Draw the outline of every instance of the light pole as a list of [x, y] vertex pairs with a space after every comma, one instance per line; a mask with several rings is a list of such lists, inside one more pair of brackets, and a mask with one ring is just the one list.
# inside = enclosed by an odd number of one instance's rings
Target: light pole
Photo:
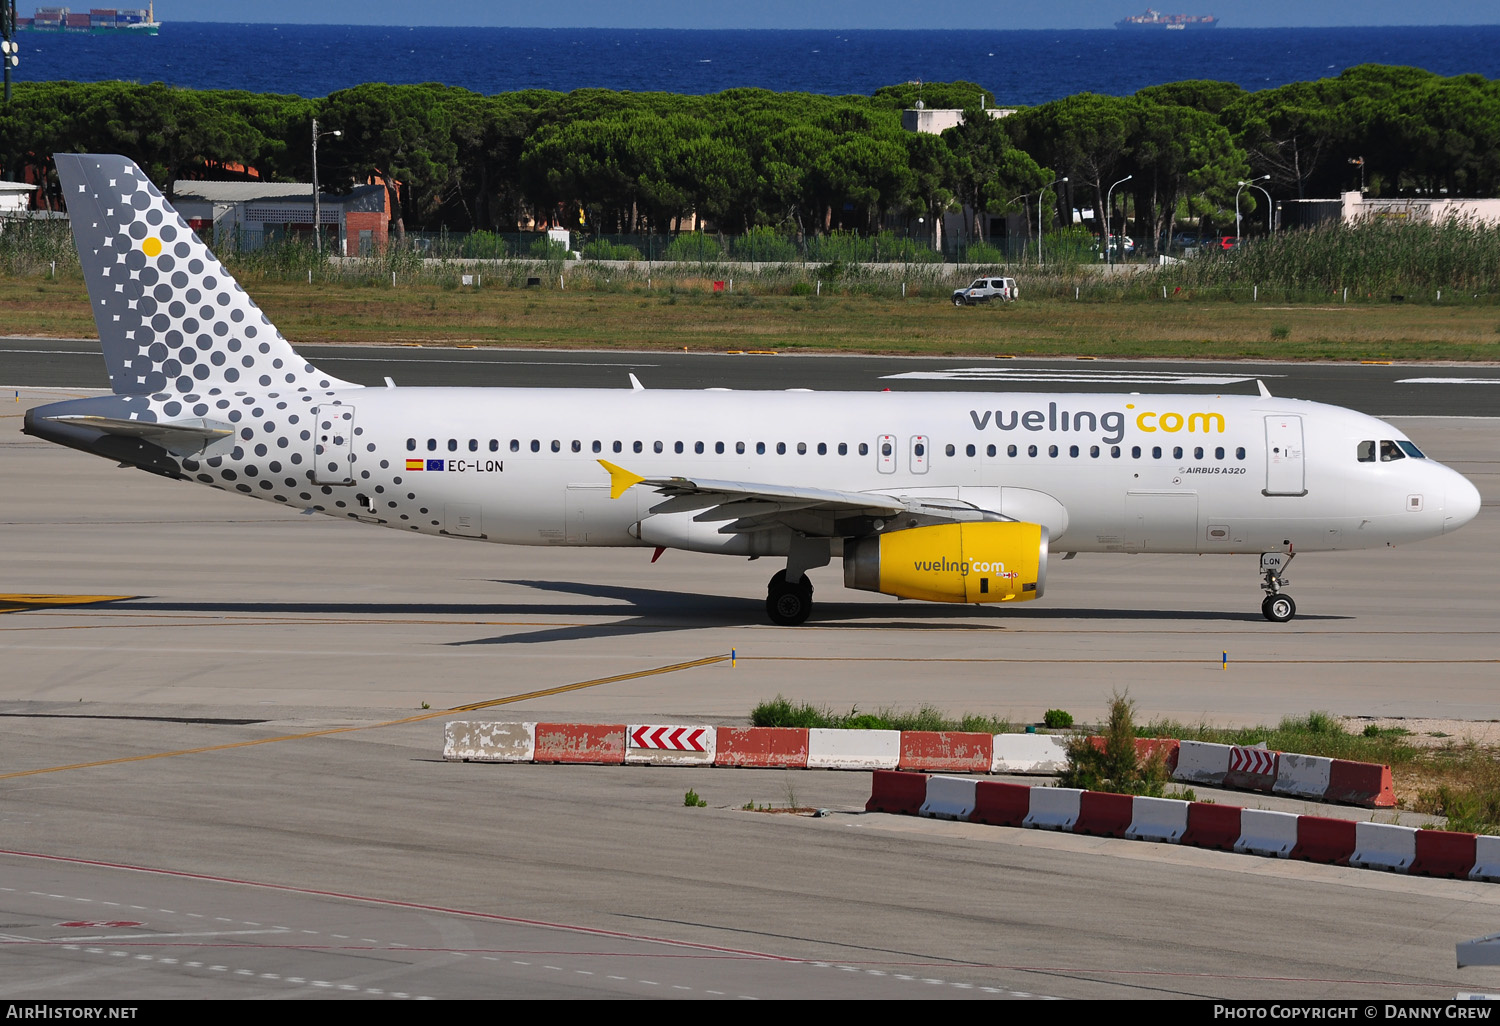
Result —
[[1058, 184], [1069, 182], [1068, 177], [1064, 176], [1050, 183], [1039, 192], [1038, 197], [1038, 266], [1043, 263], [1042, 244], [1044, 229], [1042, 221], [1042, 204], [1047, 190]]
[[1112, 266], [1113, 262], [1113, 252], [1110, 247], [1110, 240], [1112, 236], [1112, 208], [1111, 199], [1113, 189], [1120, 184], [1133, 179], [1133, 173], [1112, 184], [1107, 191], [1105, 209], [1105, 237], [1104, 241], [1107, 263]]
[[[1251, 182], [1252, 187], [1260, 191], [1266, 196], [1267, 202], [1267, 219], [1268, 235], [1273, 234], [1275, 229], [1274, 213], [1276, 209], [1269, 193], [1266, 189]], [[1263, 178], [1258, 180], [1262, 181], [1267, 179], [1271, 176], [1268, 175]]]
[[19, 65], [18, 51], [20, 47], [14, 39], [16, 28], [16, 0], [0, 0], [0, 35], [3, 35], [3, 42], [0, 42], [0, 64], [3, 64], [3, 95], [5, 105], [9, 105], [11, 98], [11, 88], [12, 68]]
[[[1239, 180], [1235, 198], [1236, 222], [1236, 246], [1240, 245], [1241, 237], [1241, 217], [1239, 209], [1239, 200], [1240, 192], [1248, 185], [1253, 186], [1255, 182], [1269, 180], [1271, 176], [1268, 174], [1249, 181]], [[1268, 198], [1269, 203], [1269, 194], [1267, 194]]]
[[321, 240], [321, 208], [317, 166], [317, 151], [318, 141], [322, 136], [342, 137], [342, 130], [319, 131], [317, 119], [313, 118], [311, 124], [312, 154], [313, 223], [316, 250], [320, 255], [322, 251]]

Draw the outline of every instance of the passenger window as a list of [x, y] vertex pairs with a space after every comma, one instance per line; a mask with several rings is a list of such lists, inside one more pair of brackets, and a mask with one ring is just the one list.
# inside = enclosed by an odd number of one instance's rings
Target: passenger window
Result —
[[559, 440], [555, 439], [551, 441], [550, 448], [552, 452], [556, 453], [561, 451], [561, 445]]
[[746, 450], [745, 442], [736, 442], [736, 454], [744, 454]]
[[807, 447], [805, 442], [799, 442], [797, 445], [797, 453], [800, 455], [805, 455], [807, 451]]
[[995, 457], [997, 454], [997, 447], [993, 444], [989, 444], [986, 449], [986, 455], [989, 457]]
[[674, 453], [681, 454], [684, 452], [684, 444], [681, 440], [674, 443]]
[[723, 454], [725, 451], [725, 444], [721, 441], [715, 443], [715, 454]]
[[1163, 455], [1162, 447], [1158, 446], [1153, 446], [1151, 451], [1152, 459], [1161, 459]]
[[1079, 446], [1073, 444], [1069, 449], [1069, 457], [1076, 458], [1079, 456], [1080, 452]]
[[827, 447], [826, 443], [821, 442], [817, 444], [817, 454], [821, 456], [827, 454]]
[[520, 444], [518, 439], [511, 439], [509, 449], [513, 452], [517, 452], [520, 448]]
[[416, 439], [414, 438], [408, 438], [407, 440], [406, 447], [408, 451], [415, 451], [417, 446]]
[[858, 448], [858, 455], [863, 456], [868, 455], [868, 443], [859, 443]]
[[1007, 456], [1013, 458], [1017, 456], [1018, 448], [1014, 443], [1007, 446]]
[[599, 439], [592, 442], [592, 452], [596, 454], [602, 452], [602, 443]]
[[1202, 460], [1204, 457], [1204, 447], [1195, 447], [1193, 451], [1195, 460]]
[[429, 438], [427, 441], [427, 447], [428, 451], [437, 451], [437, 440], [433, 438]]
[[643, 452], [643, 443], [639, 440], [633, 441], [633, 450], [635, 453], [639, 453]]
[[894, 451], [891, 443], [887, 442], [882, 444], [881, 456], [890, 457]]
[[976, 456], [977, 452], [976, 446], [972, 444], [966, 445], [966, 455], [970, 457]]
[[786, 445], [783, 441], [776, 444], [776, 451], [778, 455], [784, 455], [786, 452]]
[[663, 452], [663, 444], [659, 439], [653, 443], [653, 451], [658, 454]]
[[1131, 450], [1132, 458], [1137, 459], [1141, 458], [1142, 454], [1142, 450], [1140, 446], [1133, 446]]
[[619, 440], [614, 440], [612, 447], [612, 451], [617, 454], [622, 453], [623, 443]]
[[458, 449], [458, 443], [457, 439], [452, 439], [450, 438], [447, 443], [447, 447], [450, 452], [456, 452]]
[[1216, 447], [1214, 451], [1216, 461], [1225, 459], [1225, 449], [1222, 447]]
[[499, 443], [498, 439], [491, 439], [489, 442], [489, 451], [494, 452], [499, 452]]
[[703, 454], [705, 450], [705, 444], [701, 441], [697, 441], [695, 444], [694, 450], [696, 454]]
[[1038, 455], [1038, 447], [1034, 444], [1028, 446], [1027, 455], [1034, 458]]
[[479, 450], [479, 444], [477, 439], [470, 439], [468, 445], [469, 451], [476, 452]]
[[837, 449], [837, 453], [841, 456], [847, 455], [848, 449], [847, 443], [839, 443]]
[[1058, 456], [1059, 450], [1058, 446], [1054, 444], [1049, 446], [1048, 451], [1048, 455], [1054, 458]]
[[755, 447], [756, 455], [762, 455], [765, 453], [765, 442], [757, 442]]
[[1110, 453], [1112, 458], [1120, 458], [1122, 454], [1121, 446], [1116, 445], [1111, 447]]
[[1359, 462], [1375, 462], [1376, 458], [1376, 448], [1374, 440], [1363, 440], [1357, 444], [1357, 458]]
[[1235, 451], [1236, 459], [1243, 461], [1246, 457], [1246, 449], [1243, 447], [1237, 447]]
[[[954, 444], [948, 443], [945, 448], [945, 455], [951, 457], [956, 454], [956, 448]], [[919, 458], [923, 453], [923, 446], [919, 445], [916, 448], [916, 454]]]
[[1173, 447], [1172, 454], [1173, 459], [1182, 459], [1184, 451], [1182, 447], [1178, 446], [1177, 447]]
[[1387, 462], [1405, 458], [1405, 453], [1398, 447], [1394, 441], [1388, 440], [1382, 440], [1380, 443], [1380, 462]]
[[917, 443], [914, 447], [914, 455], [919, 458], [925, 455], [925, 445], [921, 443]]
[[1098, 458], [1101, 451], [1099, 445], [1092, 445], [1089, 452], [1091, 458]]
[[571, 452], [578, 453], [582, 451], [582, 445], [581, 441], [576, 439], [571, 442]]
[[532, 452], [540, 452], [540, 443], [538, 439], [533, 439], [530, 443], [530, 448]]

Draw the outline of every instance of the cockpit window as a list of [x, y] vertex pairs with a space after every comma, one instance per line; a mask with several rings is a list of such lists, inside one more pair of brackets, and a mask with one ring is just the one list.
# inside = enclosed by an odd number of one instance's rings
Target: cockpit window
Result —
[[1397, 440], [1397, 445], [1410, 457], [1421, 459], [1426, 459], [1425, 454], [1411, 442], [1406, 440]]
[[1387, 462], [1406, 458], [1406, 454], [1402, 450], [1393, 440], [1381, 440], [1380, 445], [1380, 462]]
[[1374, 440], [1364, 440], [1358, 443], [1357, 450], [1357, 457], [1359, 462], [1374, 462], [1376, 459], [1376, 448]]

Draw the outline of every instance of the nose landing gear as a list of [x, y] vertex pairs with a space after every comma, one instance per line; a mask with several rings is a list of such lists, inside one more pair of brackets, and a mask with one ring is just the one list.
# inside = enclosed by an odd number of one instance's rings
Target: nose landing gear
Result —
[[1261, 555], [1262, 588], [1267, 594], [1262, 604], [1262, 613], [1268, 621], [1279, 623], [1290, 621], [1295, 616], [1296, 606], [1292, 598], [1280, 590], [1291, 582], [1280, 574], [1294, 558], [1294, 553], [1268, 552]]

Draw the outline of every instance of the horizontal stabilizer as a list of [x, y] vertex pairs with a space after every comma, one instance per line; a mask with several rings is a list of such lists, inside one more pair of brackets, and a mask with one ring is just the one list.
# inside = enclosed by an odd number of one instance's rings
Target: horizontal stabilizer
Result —
[[152, 443], [177, 455], [188, 456], [200, 453], [219, 440], [233, 437], [234, 429], [231, 425], [202, 418], [173, 422], [150, 422], [112, 418], [94, 415], [81, 414], [77, 415], [55, 415], [44, 419], [61, 423], [97, 429], [111, 435], [138, 438]]

